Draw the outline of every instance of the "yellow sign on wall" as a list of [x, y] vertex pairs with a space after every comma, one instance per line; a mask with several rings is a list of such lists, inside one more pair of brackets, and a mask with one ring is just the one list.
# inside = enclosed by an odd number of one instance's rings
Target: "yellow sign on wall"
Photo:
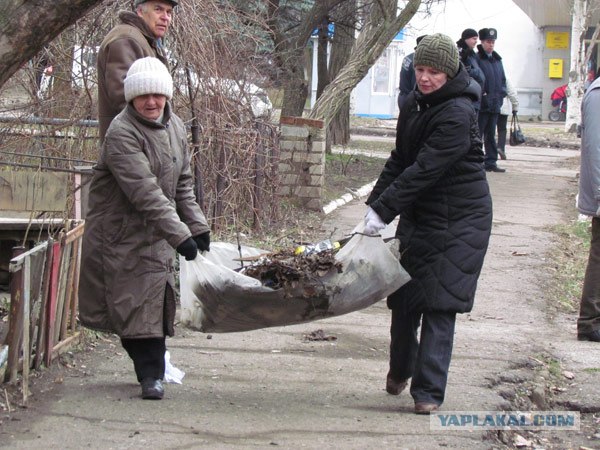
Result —
[[548, 31], [546, 34], [546, 47], [549, 49], [569, 49], [569, 32], [556, 32]]
[[563, 60], [561, 59], [550, 59], [549, 62], [549, 72], [548, 74], [549, 78], [559, 78], [559, 79], [563, 78]]

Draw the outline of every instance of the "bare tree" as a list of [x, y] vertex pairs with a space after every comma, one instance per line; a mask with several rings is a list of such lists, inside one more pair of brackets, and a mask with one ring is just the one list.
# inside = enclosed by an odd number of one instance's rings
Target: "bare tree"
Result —
[[310, 114], [310, 118], [323, 120], [328, 124], [341, 108], [344, 102], [349, 96], [352, 90], [364, 77], [370, 68], [401, 29], [405, 26], [418, 10], [421, 4], [421, 0], [411, 0], [407, 1], [403, 10], [397, 16], [397, 0], [379, 0], [371, 5], [363, 26], [354, 47], [349, 61], [328, 86], [317, 101]]
[[265, 91], [256, 89], [266, 87], [267, 80], [260, 71], [267, 65], [263, 60], [269, 56], [263, 51], [267, 46], [267, 35], [256, 32], [266, 28], [262, 12], [240, 7], [233, 2], [229, 3], [212, 0], [188, 0], [181, 2], [170, 38], [176, 92], [174, 103], [176, 112], [191, 124], [194, 168], [197, 184], [197, 197], [211, 220], [213, 228], [223, 230], [232, 225], [238, 230], [251, 228], [258, 229], [269, 226], [270, 221], [278, 219], [276, 192], [276, 133], [268, 121], [269, 117], [256, 110], [256, 102]]
[[44, 47], [48, 43], [60, 34], [65, 29], [87, 13], [95, 6], [103, 2], [100, 0], [58, 0], [50, 2], [41, 3], [35, 0], [1, 0], [0, 5], [0, 15], [2, 19], [0, 27], [0, 33], [3, 37], [0, 47], [0, 87], [26, 62], [35, 57]]
[[572, 12], [571, 47], [571, 58], [568, 87], [567, 108], [567, 113], [565, 127], [565, 132], [575, 132], [578, 124], [580, 123], [580, 111], [584, 90], [585, 72], [584, 39], [589, 20], [588, 16], [589, 0], [574, 0]]
[[[175, 81], [174, 110], [191, 126], [192, 154], [197, 182], [197, 193], [214, 228], [223, 230], [234, 224], [237, 231], [267, 227], [271, 220], [277, 220], [279, 202], [276, 197], [277, 135], [267, 116], [255, 118], [255, 106], [265, 93], [255, 85], [263, 85], [265, 79], [260, 72], [266, 65], [261, 60], [266, 44], [253, 32], [253, 28], [266, 29], [262, 16], [248, 11], [238, 11], [223, 2], [212, 0], [181, 0], [165, 43], [170, 55], [172, 72]], [[111, 14], [101, 11], [89, 13], [61, 33], [21, 67], [2, 88], [0, 110], [0, 166], [10, 166], [12, 170], [35, 169], [72, 172], [77, 165], [91, 165], [96, 160], [99, 148], [96, 129], [88, 119], [96, 117], [97, 78], [95, 70], [95, 52], [105, 35], [118, 22], [117, 11], [131, 8], [132, 0], [106, 0], [105, 5]]]
[[[353, 46], [355, 42], [355, 30], [358, 11], [357, 10], [357, 0], [352, 0], [341, 5], [333, 11], [333, 18], [335, 25], [335, 30], [332, 42], [328, 81], [334, 79], [350, 59]], [[348, 96], [343, 102], [339, 110], [333, 117], [328, 126], [328, 153], [330, 150], [330, 144], [339, 144], [343, 145], [348, 143], [350, 139], [350, 97]]]
[[268, 31], [273, 43], [273, 60], [281, 71], [284, 91], [281, 115], [286, 116], [302, 116], [308, 93], [308, 81], [305, 75], [304, 56], [305, 50], [313, 32], [327, 16], [330, 10], [346, 0], [327, 0], [315, 1], [310, 10], [305, 13], [294, 23], [284, 22], [282, 16], [285, 10], [282, 6], [280, 0], [267, 0], [267, 21]]

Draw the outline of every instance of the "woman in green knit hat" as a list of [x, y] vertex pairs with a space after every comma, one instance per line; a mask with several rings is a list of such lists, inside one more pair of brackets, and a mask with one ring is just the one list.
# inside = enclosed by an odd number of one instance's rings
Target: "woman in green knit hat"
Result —
[[473, 102], [480, 100], [480, 87], [469, 75], [459, 60], [458, 51], [451, 38], [442, 34], [432, 34], [424, 38], [416, 48], [414, 62], [417, 84], [400, 114], [397, 126], [396, 144], [367, 202], [369, 206], [365, 218], [365, 233], [376, 234], [397, 216], [401, 217], [396, 233], [400, 240], [400, 262], [413, 279], [387, 298], [388, 307], [392, 310], [390, 358], [386, 387], [388, 393], [398, 396], [410, 384], [410, 393], [414, 400], [416, 414], [428, 414], [439, 409], [444, 400], [453, 343], [456, 314], [472, 311], [476, 287], [487, 248], [492, 224], [492, 203], [483, 163], [484, 156]]

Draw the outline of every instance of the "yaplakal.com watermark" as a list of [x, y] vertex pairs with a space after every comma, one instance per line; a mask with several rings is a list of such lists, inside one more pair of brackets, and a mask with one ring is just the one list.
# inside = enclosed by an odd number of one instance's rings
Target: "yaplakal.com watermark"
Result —
[[480, 430], [484, 431], [491, 430], [580, 430], [580, 413], [571, 411], [450, 411], [440, 412], [430, 414], [430, 430], [462, 430], [467, 431]]

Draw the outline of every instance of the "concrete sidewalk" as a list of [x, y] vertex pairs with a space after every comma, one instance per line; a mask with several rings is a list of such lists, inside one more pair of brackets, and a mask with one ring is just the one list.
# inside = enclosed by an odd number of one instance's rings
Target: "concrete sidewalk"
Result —
[[[389, 313], [383, 301], [369, 308], [347, 315], [311, 323], [242, 333], [208, 335], [179, 328], [176, 337], [167, 341], [173, 364], [187, 373], [181, 385], [167, 385], [165, 399], [159, 402], [141, 401], [130, 362], [115, 339], [93, 341], [94, 349], [75, 356], [68, 370], [51, 369], [56, 382], [33, 381], [34, 400], [28, 409], [16, 411], [0, 427], [0, 446], [14, 448], [206, 448], [215, 449], [260, 447], [341, 449], [390, 448], [504, 448], [520, 438], [538, 447], [555, 448], [599, 447], [600, 440], [594, 440], [593, 417], [587, 414], [585, 432], [550, 431], [531, 434], [500, 434], [505, 443], [495, 440], [497, 435], [463, 431], [431, 431], [428, 417], [414, 415], [410, 395], [390, 396], [384, 391], [389, 339]], [[565, 205], [574, 204], [566, 195], [574, 189], [576, 166], [564, 162], [579, 155], [577, 151], [522, 147], [509, 149], [506, 174], [489, 174], [494, 203], [494, 223], [492, 237], [472, 314], [460, 315], [444, 411], [487, 411], [510, 407], [509, 401], [539, 373], [537, 363], [548, 354], [560, 360], [574, 375], [575, 386], [567, 386], [560, 396], [579, 401], [592, 408], [600, 403], [600, 353], [598, 344], [575, 341], [575, 316], [549, 317], [543, 286], [548, 276], [546, 255], [553, 242], [549, 227], [566, 221]], [[323, 222], [323, 235], [344, 236], [361, 220], [367, 207], [357, 199], [333, 211]], [[306, 336], [319, 329], [333, 340], [309, 341]], [[548, 401], [546, 391], [537, 393]]]

